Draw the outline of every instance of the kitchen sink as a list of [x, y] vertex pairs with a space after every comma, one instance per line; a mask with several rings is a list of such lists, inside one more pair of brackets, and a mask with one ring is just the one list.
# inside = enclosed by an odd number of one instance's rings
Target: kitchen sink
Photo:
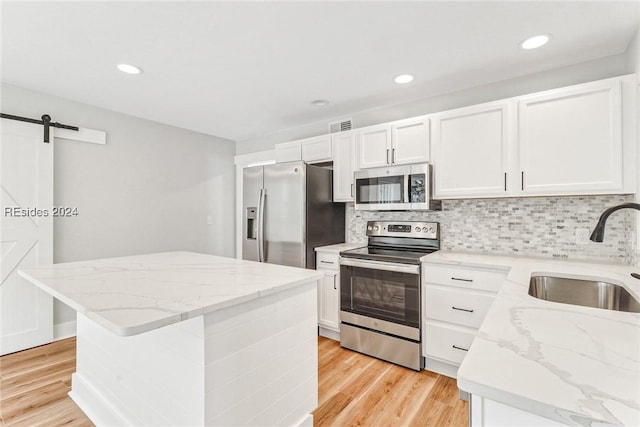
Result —
[[576, 278], [558, 277], [547, 275], [532, 275], [528, 294], [539, 299], [555, 302], [604, 309], [640, 313], [640, 303], [624, 288], [618, 285], [599, 280], [592, 280]]

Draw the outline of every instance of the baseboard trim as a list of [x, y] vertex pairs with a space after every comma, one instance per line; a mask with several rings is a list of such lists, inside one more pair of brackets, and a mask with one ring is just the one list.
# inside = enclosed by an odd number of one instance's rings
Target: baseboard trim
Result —
[[69, 321], [64, 323], [54, 324], [53, 329], [53, 340], [57, 341], [76, 336], [76, 321]]
[[336, 341], [340, 341], [340, 333], [329, 329], [327, 329], [319, 325], [318, 332], [319, 335]]
[[95, 425], [100, 426], [132, 426], [134, 424], [115, 409], [108, 399], [80, 374], [76, 372], [72, 374], [72, 389], [68, 394], [71, 398]]

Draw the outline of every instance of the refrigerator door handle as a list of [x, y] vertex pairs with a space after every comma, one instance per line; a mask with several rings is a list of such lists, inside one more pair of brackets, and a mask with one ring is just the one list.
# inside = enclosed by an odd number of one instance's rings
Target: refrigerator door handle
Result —
[[258, 262], [265, 262], [264, 251], [264, 213], [265, 199], [266, 195], [264, 189], [260, 189], [259, 195], [258, 216], [257, 244], [258, 246]]

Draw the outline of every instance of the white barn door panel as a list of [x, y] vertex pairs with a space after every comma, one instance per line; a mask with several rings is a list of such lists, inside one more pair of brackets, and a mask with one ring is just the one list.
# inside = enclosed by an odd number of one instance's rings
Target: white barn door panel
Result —
[[[0, 200], [2, 211], [0, 215], [0, 355], [6, 354], [51, 342], [53, 338], [53, 298], [18, 276], [17, 270], [35, 265], [53, 263], [53, 220], [52, 216], [53, 198], [53, 136], [50, 143], [43, 143], [43, 126], [5, 119], [0, 119]], [[33, 209], [47, 210], [48, 216], [34, 215]]]

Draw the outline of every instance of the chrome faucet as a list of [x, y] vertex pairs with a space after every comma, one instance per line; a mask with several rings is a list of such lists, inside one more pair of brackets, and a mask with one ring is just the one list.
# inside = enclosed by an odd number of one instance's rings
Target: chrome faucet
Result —
[[[614, 212], [618, 210], [628, 208], [633, 209], [640, 210], [640, 204], [636, 203], [627, 203], [619, 205], [610, 208], [604, 211], [601, 215], [598, 222], [591, 235], [590, 240], [594, 242], [602, 242], [604, 237], [605, 224], [609, 216]], [[637, 279], [640, 279], [640, 274], [636, 273], [631, 273], [631, 276]]]
[[636, 203], [626, 203], [609, 208], [603, 212], [599, 219], [599, 220], [590, 237], [590, 240], [594, 242], [603, 242], [605, 226], [607, 220], [610, 215], [614, 212], [621, 209], [629, 208], [633, 209], [640, 210], [640, 204]]

